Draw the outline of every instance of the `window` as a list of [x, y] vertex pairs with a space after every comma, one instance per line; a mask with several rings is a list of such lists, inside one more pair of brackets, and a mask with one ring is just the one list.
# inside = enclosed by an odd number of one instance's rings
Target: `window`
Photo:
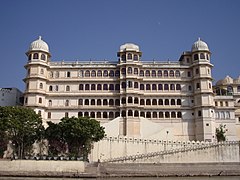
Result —
[[192, 91], [192, 86], [190, 84], [188, 87], [189, 92], [190, 91]]
[[181, 105], [181, 99], [177, 99], [177, 105]]
[[124, 109], [122, 112], [122, 117], [126, 117], [126, 111]]
[[169, 76], [172, 77], [174, 77], [174, 71], [172, 70], [170, 70]]
[[40, 83], [39, 86], [40, 89], [43, 89], [43, 83]]
[[144, 90], [144, 84], [140, 84], [140, 90]]
[[163, 90], [163, 88], [162, 84], [158, 84], [158, 90]]
[[171, 105], [175, 105], [175, 99], [171, 99]]
[[121, 70], [121, 74], [124, 75], [126, 75], [126, 68], [122, 68]]
[[163, 105], [163, 99], [159, 99], [158, 101], [158, 105]]
[[133, 116], [133, 114], [132, 110], [128, 110], [128, 116]]
[[169, 105], [169, 99], [165, 99], [165, 105]]
[[109, 76], [112, 77], [114, 77], [114, 71], [112, 70], [110, 70]]
[[134, 60], [138, 60], [138, 55], [135, 54], [134, 56]]
[[126, 87], [126, 82], [122, 82], [122, 89], [125, 89]]
[[109, 112], [109, 118], [113, 119], [114, 117], [114, 113], [113, 112]]
[[128, 74], [132, 74], [132, 68], [130, 67], [128, 67]]
[[134, 74], [137, 75], [138, 75], [138, 68], [134, 68]]
[[109, 86], [109, 90], [114, 91], [114, 84], [110, 84]]
[[158, 77], [162, 77], [162, 71], [160, 70], [158, 70]]
[[89, 105], [89, 99], [85, 99], [85, 105]]
[[67, 112], [65, 112], [65, 117], [68, 118], [69, 117], [69, 113]]
[[95, 84], [91, 84], [91, 90], [96, 90], [96, 85]]
[[141, 117], [145, 117], [145, 113], [144, 112], [140, 112], [140, 115]]
[[97, 76], [100, 77], [102, 77], [102, 71], [100, 70], [97, 71]]
[[90, 112], [90, 116], [91, 118], [95, 118], [95, 112]]
[[52, 100], [49, 100], [48, 102], [48, 106], [51, 107], [52, 105]]
[[176, 90], [181, 90], [181, 85], [180, 84], [176, 84]]
[[169, 90], [169, 85], [168, 84], [164, 84], [164, 90]]
[[189, 77], [191, 77], [191, 72], [189, 70], [187, 73], [188, 78]]
[[84, 117], [89, 117], [89, 113], [88, 112], [84, 112]]
[[176, 112], [171, 112], [171, 118], [176, 118]]
[[134, 88], [138, 88], [138, 82], [134, 82]]
[[140, 70], [140, 76], [143, 77], [144, 75], [144, 71], [142, 70]]
[[115, 90], [118, 91], [116, 90], [120, 90], [120, 85], [118, 84], [115, 85]]
[[67, 77], [71, 77], [71, 74], [68, 70], [67, 75]]
[[78, 117], [82, 117], [83, 115], [83, 113], [82, 112], [78, 112]]
[[157, 112], [153, 112], [153, 118], [157, 118]]
[[152, 100], [152, 105], [157, 105], [157, 100], [155, 99]]
[[136, 96], [134, 99], [134, 104], [138, 104], [139, 102], [138, 98]]
[[118, 99], [115, 100], [115, 105], [118, 106], [120, 105], [120, 100]]
[[199, 74], [199, 69], [197, 67], [195, 70], [195, 74]]
[[78, 99], [78, 103], [79, 107], [81, 105], [83, 105], [83, 99]]
[[175, 90], [175, 85], [174, 84], [170, 84], [170, 90]]
[[85, 73], [85, 77], [90, 77], [90, 71], [88, 69]]
[[164, 77], [168, 77], [168, 71], [166, 70], [164, 70]]
[[119, 70], [116, 70], [115, 73], [115, 77], [119, 77], [120, 75], [120, 74]]
[[94, 77], [96, 77], [96, 71], [94, 70], [91, 71], [91, 76]]
[[57, 91], [59, 90], [59, 86], [57, 84], [55, 87], [56, 92]]
[[154, 70], [152, 70], [152, 77], [156, 77], [156, 71]]
[[150, 84], [146, 84], [146, 90], [151, 90]]
[[103, 76], [106, 77], [108, 77], [108, 71], [106, 70], [104, 70]]
[[151, 71], [147, 70], [146, 70], [145, 74], [146, 72], [145, 76], [148, 77], [150, 76], [150, 72]]
[[41, 60], [46, 60], [46, 56], [43, 54], [41, 54]]
[[132, 88], [133, 84], [132, 86], [132, 81], [128, 81], [128, 87], [131, 88]]
[[146, 105], [151, 105], [151, 100], [149, 99], [146, 100]]
[[70, 91], [70, 86], [66, 86], [66, 91]]
[[147, 118], [151, 118], [151, 112], [147, 112], [146, 115]]
[[47, 118], [50, 119], [51, 119], [51, 112], [48, 112]]
[[40, 96], [39, 101], [40, 105], [42, 102], [42, 98]]
[[115, 100], [111, 99], [109, 101], [109, 106], [114, 106], [114, 101]]
[[102, 104], [101, 101], [101, 99], [97, 99], [97, 104], [98, 106]]
[[69, 100], [66, 100], [65, 102], [65, 106], [69, 106]]
[[200, 59], [205, 59], [205, 57], [204, 53], [200, 53]]
[[132, 54], [130, 53], [127, 54], [127, 59], [130, 60], [132, 59]]
[[33, 55], [33, 59], [38, 59], [39, 57], [38, 53], [34, 53]]
[[79, 84], [79, 90], [83, 90], [83, 84]]
[[126, 104], [126, 98], [124, 96], [121, 100], [122, 105], [123, 104]]
[[32, 55], [30, 54], [29, 53], [28, 60], [31, 60]]
[[201, 117], [202, 115], [202, 111], [198, 111], [198, 116]]
[[157, 88], [156, 84], [152, 84], [152, 90], [157, 90]]
[[181, 112], [177, 112], [177, 118], [182, 118], [182, 113]]
[[165, 112], [165, 118], [170, 118], [170, 113], [169, 112]]
[[164, 116], [163, 112], [159, 112], [159, 118], [163, 118]]
[[91, 99], [91, 105], [95, 105], [95, 99]]
[[102, 85], [101, 84], [97, 84], [97, 90], [102, 90]]
[[90, 85], [89, 84], [85, 84], [85, 90], [90, 90]]
[[230, 119], [230, 112], [228, 110], [226, 113], [226, 119]]
[[200, 89], [200, 83], [196, 83], [196, 89]]
[[128, 97], [128, 103], [133, 103], [132, 97]]
[[79, 77], [84, 77], [84, 72], [85, 71], [81, 70], [79, 72]]
[[180, 77], [180, 71], [178, 70], [175, 71], [175, 76], [178, 77]]
[[237, 86], [237, 92], [240, 92], [240, 86]]
[[97, 118], [101, 118], [101, 112], [97, 112]]
[[121, 58], [122, 61], [126, 61], [126, 55], [122, 55]]
[[145, 104], [144, 99], [140, 99], [140, 105], [144, 105]]
[[199, 58], [198, 59], [198, 54], [195, 54], [194, 56], [194, 60], [198, 60]]
[[108, 85], [106, 84], [103, 85], [103, 90], [108, 90]]
[[134, 117], [138, 117], [139, 115], [139, 113], [136, 109], [134, 112]]

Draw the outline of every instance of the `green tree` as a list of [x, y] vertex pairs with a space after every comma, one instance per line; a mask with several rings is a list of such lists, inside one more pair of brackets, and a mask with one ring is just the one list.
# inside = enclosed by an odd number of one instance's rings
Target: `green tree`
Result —
[[218, 142], [226, 141], [226, 137], [225, 133], [227, 132], [226, 125], [219, 124], [221, 125], [217, 128], [216, 129], [216, 137]]
[[14, 146], [14, 150], [17, 155], [19, 158], [23, 158], [24, 155], [31, 150], [32, 146], [32, 145], [36, 140], [40, 140], [42, 137], [42, 133], [44, 132], [44, 128], [42, 124], [42, 120], [40, 116], [41, 115], [36, 114], [32, 109], [24, 107], [0, 107], [0, 132], [4, 137], [5, 141], [12, 141], [12, 142]]
[[[73, 117], [69, 118], [62, 118], [60, 122], [56, 125], [54, 125], [50, 122], [48, 122], [49, 127], [46, 130], [46, 137], [49, 141], [50, 143], [50, 147], [55, 146], [52, 140], [54, 139], [59, 141], [60, 146], [65, 144], [66, 146], [66, 143], [70, 154], [77, 156], [82, 157], [86, 159], [88, 154], [89, 153], [90, 153], [92, 143], [100, 140], [104, 137], [105, 133], [104, 129], [100, 124], [99, 122], [94, 119], [92, 119], [88, 117], [83, 117], [75, 118], [77, 117]], [[58, 138], [50, 135], [54, 133], [57, 134]]]

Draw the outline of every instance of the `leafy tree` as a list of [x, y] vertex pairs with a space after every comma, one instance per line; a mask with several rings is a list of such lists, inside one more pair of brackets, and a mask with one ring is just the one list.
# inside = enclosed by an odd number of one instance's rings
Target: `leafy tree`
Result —
[[[86, 158], [91, 149], [92, 142], [96, 142], [100, 140], [104, 137], [105, 132], [103, 127], [102, 126], [101, 127], [99, 122], [94, 119], [92, 119], [88, 117], [83, 117], [75, 118], [77, 117], [66, 118], [66, 117], [61, 119], [61, 120], [58, 124], [54, 125], [53, 124], [52, 122], [48, 122], [49, 127], [46, 130], [46, 138], [49, 140], [50, 146], [54, 146], [56, 150], [57, 146], [62, 150], [66, 147], [62, 146], [67, 144], [67, 145], [69, 153], [72, 155], [81, 157]], [[58, 140], [58, 144], [59, 145], [54, 145], [54, 139]], [[54, 137], [52, 134], [55, 133]], [[57, 144], [56, 141], [55, 144]]]
[[42, 137], [42, 133], [44, 132], [44, 128], [42, 124], [42, 120], [40, 116], [34, 112], [34, 110], [24, 107], [0, 107], [0, 134], [2, 134], [5, 140], [9, 141], [13, 141], [12, 142], [15, 148], [15, 152], [19, 158], [23, 158], [26, 152], [30, 151], [32, 145], [36, 140], [40, 140]]
[[226, 125], [224, 125], [220, 124], [219, 128], [216, 128], [216, 133], [217, 141], [219, 142], [226, 141], [226, 137], [225, 133], [227, 132]]

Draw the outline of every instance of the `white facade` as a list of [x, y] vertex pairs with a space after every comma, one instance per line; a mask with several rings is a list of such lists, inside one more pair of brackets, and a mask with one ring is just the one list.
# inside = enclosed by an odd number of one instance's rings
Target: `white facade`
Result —
[[[102, 61], [90, 61], [86, 62], [80, 61], [67, 62], [61, 61], [51, 61], [49, 48], [46, 42], [40, 38], [32, 43], [26, 55], [28, 56], [28, 62], [25, 67], [27, 71], [27, 75], [25, 79], [26, 87], [24, 105], [33, 108], [37, 113], [41, 114], [44, 122], [49, 121], [58, 122], [62, 117], [81, 116], [89, 116], [98, 120], [106, 127], [107, 134], [112, 134], [122, 136], [148, 138], [152, 137], [177, 139], [178, 140], [186, 140], [215, 141], [215, 129], [217, 126], [215, 119], [215, 104], [213, 91], [211, 70], [213, 66], [210, 61], [210, 52], [207, 44], [200, 39], [193, 44], [191, 51], [187, 51], [183, 53], [178, 61], [142, 61], [141, 58], [142, 53], [137, 45], [131, 43], [127, 43], [121, 46], [117, 54], [118, 60], [114, 62]], [[236, 139], [236, 131], [231, 135], [230, 139]]]
[[22, 105], [22, 103], [23, 93], [21, 91], [16, 88], [0, 88], [0, 106], [13, 106]]

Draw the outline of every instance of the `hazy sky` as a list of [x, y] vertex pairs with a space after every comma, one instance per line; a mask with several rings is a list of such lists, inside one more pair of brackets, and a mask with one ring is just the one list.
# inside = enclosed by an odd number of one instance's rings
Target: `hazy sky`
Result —
[[139, 45], [143, 53], [142, 60], [169, 60], [177, 61], [183, 51], [191, 50], [191, 46], [199, 37], [207, 43], [212, 53], [211, 61], [214, 65], [213, 72], [213, 77], [216, 81], [229, 75], [236, 79], [240, 74], [240, 59], [237, 55], [240, 50], [240, 1], [236, 0], [138, 0], [0, 0], [0, 50], [1, 54], [0, 79], [0, 87], [16, 87], [23, 91], [25, 87], [22, 80], [26, 74], [24, 66], [27, 62], [27, 58], [25, 53], [28, 49], [31, 42], [37, 39], [39, 35], [48, 43], [52, 56], [52, 61], [61, 60], [69, 61], [82, 60], [101, 60], [106, 59], [110, 61], [117, 61], [116, 54], [120, 46], [128, 41]]

